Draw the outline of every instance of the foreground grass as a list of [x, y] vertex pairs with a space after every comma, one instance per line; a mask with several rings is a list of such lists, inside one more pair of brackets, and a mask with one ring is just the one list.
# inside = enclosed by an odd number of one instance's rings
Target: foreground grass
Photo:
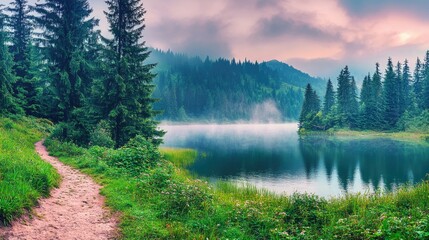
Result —
[[19, 216], [36, 204], [39, 197], [45, 197], [49, 195], [49, 190], [58, 184], [59, 180], [59, 176], [55, 171], [52, 166], [44, 162], [37, 154], [34, 149], [34, 143], [38, 141], [44, 136], [43, 132], [45, 132], [49, 125], [40, 120], [30, 119], [25, 118], [18, 120], [13, 120], [4, 118], [0, 118], [0, 226], [9, 224], [15, 218]]
[[102, 192], [106, 197], [108, 205], [113, 209], [122, 213], [120, 228], [124, 239], [429, 239], [429, 182], [424, 182], [412, 188], [402, 188], [394, 193], [382, 195], [349, 195], [339, 199], [326, 200], [310, 195], [295, 194], [289, 197], [280, 196], [251, 187], [239, 187], [227, 182], [218, 182], [214, 187], [203, 181], [192, 177], [179, 165], [191, 161], [179, 159], [183, 157], [189, 158], [197, 154], [191, 150], [179, 150], [169, 149], [163, 150], [163, 159], [144, 169], [137, 175], [135, 171], [111, 163], [115, 156], [122, 156], [125, 162], [129, 162], [132, 157], [130, 149], [115, 150], [99, 148], [82, 149], [70, 144], [64, 144], [54, 141], [48, 141], [49, 150], [63, 161], [88, 173], [104, 185]]

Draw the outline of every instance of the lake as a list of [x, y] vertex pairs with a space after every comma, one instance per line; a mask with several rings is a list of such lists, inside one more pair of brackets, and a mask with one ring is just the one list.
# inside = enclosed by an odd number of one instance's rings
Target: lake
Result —
[[195, 163], [188, 167], [191, 172], [213, 181], [220, 179], [228, 180], [241, 184], [251, 184], [281, 194], [291, 194], [295, 192], [315, 194], [324, 197], [342, 196], [346, 193], [385, 191], [393, 190], [402, 184], [414, 184], [422, 181], [429, 172], [429, 148], [425, 145], [379, 138], [367, 139], [361, 139], [342, 137], [314, 136], [300, 138], [297, 133], [297, 123], [291, 124], [242, 124], [220, 125], [164, 125], [160, 127], [168, 132], [164, 138], [164, 146], [196, 149], [199, 153]]

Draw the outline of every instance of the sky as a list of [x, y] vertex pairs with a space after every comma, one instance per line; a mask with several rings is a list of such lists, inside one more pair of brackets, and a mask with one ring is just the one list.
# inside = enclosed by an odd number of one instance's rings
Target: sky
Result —
[[[359, 82], [366, 73], [374, 71], [375, 62], [379, 62], [383, 68], [389, 56], [396, 62], [408, 59], [413, 66], [417, 57], [422, 58], [429, 46], [429, 0], [262, 0], [142, 0], [147, 11], [144, 38], [148, 46], [191, 55], [231, 58], [263, 62], [276, 59], [287, 63], [314, 76], [335, 79], [346, 64]], [[96, 17], [101, 19], [100, 28], [107, 34], [107, 26], [103, 13], [105, 5], [103, 0], [89, 0]]]

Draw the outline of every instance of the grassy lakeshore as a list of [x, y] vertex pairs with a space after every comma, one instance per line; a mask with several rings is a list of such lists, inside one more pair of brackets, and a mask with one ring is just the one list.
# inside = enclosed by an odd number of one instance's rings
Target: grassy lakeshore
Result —
[[301, 131], [298, 133], [302, 136], [326, 136], [339, 137], [360, 138], [364, 139], [373, 138], [386, 138], [403, 141], [407, 141], [419, 143], [429, 143], [429, 132], [412, 132], [408, 131], [392, 132], [387, 132], [371, 131], [367, 130], [361, 131], [345, 129], [331, 129], [326, 131]]
[[[144, 167], [137, 173], [130, 163], [139, 158], [132, 148], [122, 148], [117, 150], [95, 147], [88, 149], [80, 148], [72, 144], [48, 141], [49, 150], [63, 161], [91, 175], [104, 186], [102, 192], [106, 197], [108, 206], [122, 215], [120, 225], [123, 239], [427, 239], [429, 235], [429, 182], [424, 182], [413, 187], [403, 187], [393, 193], [383, 194], [364, 194], [350, 195], [340, 198], [328, 200], [311, 195], [295, 194], [291, 196], [280, 196], [251, 186], [238, 187], [228, 182], [219, 182], [213, 185], [192, 176], [182, 166], [191, 163], [197, 154], [194, 150], [172, 149], [161, 149], [162, 159], [149, 166], [144, 159], [140, 159]], [[119, 166], [115, 159], [119, 156], [121, 161]]]
[[37, 202], [38, 198], [48, 196], [51, 188], [58, 185], [60, 179], [54, 168], [39, 157], [34, 149], [34, 144], [46, 136], [46, 130], [50, 127], [49, 123], [39, 120], [27, 118], [22, 118], [18, 120], [13, 120], [5, 118], [0, 118], [0, 226], [9, 224], [13, 219], [18, 217], [26, 211], [31, 209]]

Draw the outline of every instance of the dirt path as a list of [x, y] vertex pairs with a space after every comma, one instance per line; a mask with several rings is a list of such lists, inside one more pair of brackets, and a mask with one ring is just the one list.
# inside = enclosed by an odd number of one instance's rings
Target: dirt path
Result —
[[[85, 175], [74, 169], [59, 162], [57, 158], [50, 156], [42, 142], [35, 143], [36, 150], [43, 159], [53, 165], [62, 177], [62, 181], [59, 188], [52, 190], [50, 198], [40, 200], [40, 205], [34, 209], [34, 213], [32, 219], [26, 217], [14, 222], [11, 228], [6, 230], [6, 234], [3, 238], [12, 240], [15, 239], [27, 239], [25, 240], [40, 239], [46, 240], [55, 239], [83, 239], [87, 240], [92, 239], [114, 239], [116, 235], [116, 222], [108, 210], [104, 208], [104, 198], [99, 194], [100, 186], [93, 181], [90, 177]], [[2, 239], [1, 232], [0, 233], [0, 239]]]

